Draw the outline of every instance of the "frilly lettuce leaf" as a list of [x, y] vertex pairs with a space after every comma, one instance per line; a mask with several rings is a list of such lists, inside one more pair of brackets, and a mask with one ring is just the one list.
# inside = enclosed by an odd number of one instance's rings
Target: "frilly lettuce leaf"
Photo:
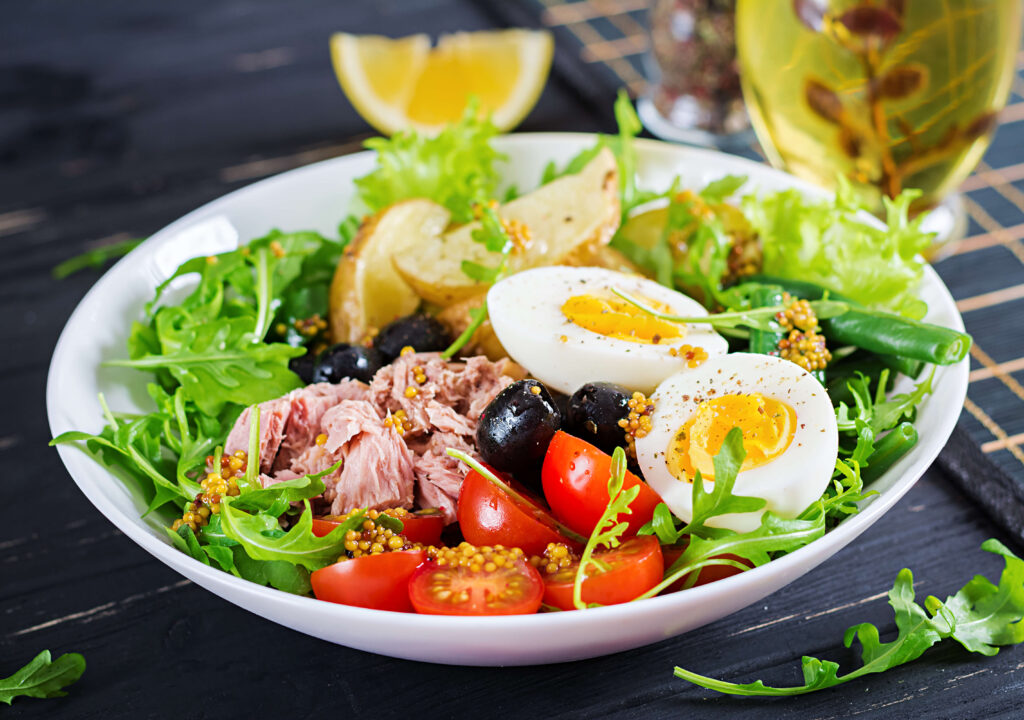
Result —
[[360, 200], [370, 212], [375, 212], [400, 200], [411, 198], [427, 198], [444, 206], [453, 213], [453, 222], [465, 223], [473, 219], [473, 205], [495, 197], [499, 176], [495, 164], [503, 155], [492, 148], [489, 141], [499, 132], [488, 118], [480, 116], [477, 102], [471, 101], [459, 122], [450, 125], [433, 137], [410, 131], [399, 131], [390, 138], [372, 138], [364, 146], [377, 152], [377, 166], [370, 174], [355, 180]]
[[743, 211], [760, 236], [763, 246], [763, 273], [817, 283], [868, 306], [897, 312], [916, 319], [923, 316], [928, 307], [915, 295], [926, 263], [918, 255], [932, 242], [932, 235], [921, 230], [922, 216], [908, 221], [909, 205], [920, 193], [915, 190], [906, 190], [894, 200], [886, 199], [887, 228], [881, 229], [870, 224], [846, 183], [842, 183], [833, 201], [813, 200], [794, 189], [762, 195], [747, 195], [742, 202]]

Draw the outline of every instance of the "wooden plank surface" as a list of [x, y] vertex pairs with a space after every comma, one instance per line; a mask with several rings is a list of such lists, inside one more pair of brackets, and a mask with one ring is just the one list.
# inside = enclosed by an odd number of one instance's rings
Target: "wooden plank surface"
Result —
[[[881, 597], [901, 567], [913, 567], [919, 593], [946, 596], [978, 571], [995, 577], [1001, 562], [977, 550], [994, 529], [937, 471], [930, 471], [900, 504], [854, 544], [812, 573], [753, 607], [687, 635], [629, 653], [583, 662], [536, 668], [453, 668], [388, 659], [323, 643], [262, 620], [194, 586], [141, 551], [86, 502], [50, 448], [43, 403], [46, 367], [57, 335], [74, 306], [99, 275], [87, 272], [55, 284], [48, 273], [58, 261], [98, 243], [149, 234], [184, 212], [264, 175], [349, 151], [369, 132], [339, 93], [330, 68], [325, 40], [332, 29], [397, 34], [489, 27], [494, 18], [483, 5], [465, 0], [283, 3], [253, 0], [226, 2], [82, 2], [40, 0], [5, 4], [0, 46], [0, 300], [6, 349], [0, 356], [0, 650], [0, 675], [9, 674], [43, 648], [84, 653], [88, 672], [64, 700], [18, 700], [7, 715], [28, 718], [187, 718], [368, 716], [379, 717], [765, 717], [1020, 717], [1024, 700], [1024, 654], [1008, 649], [993, 659], [970, 656], [956, 646], [932, 650], [916, 663], [845, 687], [791, 700], [766, 701], [720, 697], [672, 678], [673, 665], [728, 679], [797, 683], [800, 655], [811, 654], [852, 664], [854, 654], [841, 646], [843, 628], [866, 619], [893, 633], [891, 613]], [[588, 101], [555, 77], [523, 129], [609, 130]]]

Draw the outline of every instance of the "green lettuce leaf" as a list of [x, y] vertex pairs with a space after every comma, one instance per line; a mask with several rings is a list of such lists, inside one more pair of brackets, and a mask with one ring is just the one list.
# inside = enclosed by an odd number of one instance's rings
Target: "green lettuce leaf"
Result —
[[444, 206], [452, 213], [454, 222], [463, 223], [473, 220], [473, 205], [494, 198], [500, 180], [496, 165], [504, 156], [492, 148], [490, 142], [498, 133], [489, 119], [480, 116], [475, 99], [467, 107], [460, 121], [447, 127], [433, 138], [413, 131], [399, 131], [390, 138], [374, 138], [366, 142], [366, 147], [377, 152], [376, 168], [369, 174], [355, 180], [360, 200], [370, 212], [375, 212], [400, 200], [411, 198], [427, 198]]
[[867, 306], [894, 311], [915, 318], [923, 317], [927, 307], [916, 295], [926, 263], [918, 256], [932, 241], [932, 235], [921, 230], [922, 215], [910, 222], [908, 215], [909, 205], [920, 193], [915, 190], [906, 190], [896, 199], [886, 203], [887, 228], [879, 229], [868, 222], [848, 187], [842, 187], [833, 200], [814, 200], [795, 189], [745, 197], [740, 206], [759, 235], [763, 246], [763, 272], [775, 276], [813, 282], [833, 290]]

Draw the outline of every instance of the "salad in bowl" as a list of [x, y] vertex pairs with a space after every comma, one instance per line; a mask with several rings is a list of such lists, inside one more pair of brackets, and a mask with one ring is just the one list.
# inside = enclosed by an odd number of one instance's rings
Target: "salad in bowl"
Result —
[[[344, 617], [408, 629], [415, 615], [486, 616], [541, 614], [538, 622], [670, 603], [778, 566], [780, 576], [738, 594], [744, 605], [796, 576], [800, 554], [871, 511], [873, 498], [919, 443], [918, 410], [936, 388], [963, 394], [963, 379], [947, 372], [966, 357], [971, 339], [960, 330], [924, 321], [930, 295], [949, 301], [918, 253], [931, 241], [907, 215], [910, 193], [889, 203], [887, 224], [868, 216], [842, 190], [834, 199], [786, 183], [772, 187], [708, 163], [703, 183], [682, 180], [672, 150], [634, 140], [639, 127], [627, 99], [619, 98], [620, 134], [575, 142], [578, 152], [538, 166], [536, 188], [517, 187], [504, 172], [508, 142], [474, 112], [433, 138], [406, 133], [370, 142], [353, 183], [351, 210], [334, 232], [273, 230], [253, 240], [220, 239], [199, 251], [163, 242], [147, 299], [122, 299], [133, 317], [125, 351], [104, 345], [98, 363], [116, 388], [146, 378], [145, 403], [127, 391], [128, 409], [101, 394], [102, 429], [69, 429], [54, 421], [54, 445], [76, 445], [125, 482], [137, 517], [130, 521], [132, 537], [203, 584], [253, 599], [262, 614], [352, 612]], [[51, 420], [60, 401], [67, 341], [62, 338], [51, 373]], [[694, 618], [634, 632], [634, 645], [693, 627]], [[438, 659], [422, 648], [394, 651], [340, 631], [339, 642], [405, 656]], [[181, 227], [221, 227], [216, 204]], [[544, 658], [566, 659], [624, 647], [611, 642]], [[458, 617], [419, 626], [432, 632], [475, 621]], [[943, 421], [927, 443], [936, 453], [952, 426]], [[281, 591], [300, 597], [275, 610]], [[454, 652], [450, 661], [480, 661]]]

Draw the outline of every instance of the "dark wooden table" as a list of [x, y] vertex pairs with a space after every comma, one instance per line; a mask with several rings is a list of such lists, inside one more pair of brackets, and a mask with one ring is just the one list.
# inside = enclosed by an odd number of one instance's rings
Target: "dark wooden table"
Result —
[[[400, 661], [331, 645], [266, 622], [194, 586], [144, 553], [90, 506], [46, 444], [49, 437], [43, 402], [47, 364], [60, 328], [98, 274], [91, 271], [54, 283], [49, 270], [60, 260], [95, 245], [151, 233], [192, 208], [265, 175], [355, 149], [368, 132], [335, 85], [326, 40], [331, 30], [397, 34], [491, 27], [500, 21], [487, 5], [466, 0], [281, 3], [259, 0], [115, 3], [37, 2], [5, 4], [0, 36], [0, 302], [5, 347], [0, 362], [0, 675], [9, 674], [43, 648], [84, 653], [89, 669], [67, 698], [47, 701], [21, 699], [0, 711], [12, 717], [115, 718], [350, 717], [724, 717], [1020, 717], [1024, 703], [1024, 653], [1010, 649], [993, 658], [970, 656], [954, 644], [935, 649], [913, 664], [829, 691], [794, 699], [770, 701], [721, 697], [672, 678], [673, 664], [727, 679], [796, 683], [801, 654], [856, 663], [841, 643], [843, 628], [866, 619], [893, 633], [892, 615], [882, 596], [902, 566], [914, 568], [919, 593], [946, 596], [978, 571], [996, 577], [1002, 563], [977, 549], [996, 530], [937, 470], [929, 471], [905, 499], [859, 540], [815, 571], [757, 605], [682, 637], [624, 654], [572, 664], [526, 668], [459, 668]], [[522, 130], [608, 130], [608, 115], [556, 74]]]

